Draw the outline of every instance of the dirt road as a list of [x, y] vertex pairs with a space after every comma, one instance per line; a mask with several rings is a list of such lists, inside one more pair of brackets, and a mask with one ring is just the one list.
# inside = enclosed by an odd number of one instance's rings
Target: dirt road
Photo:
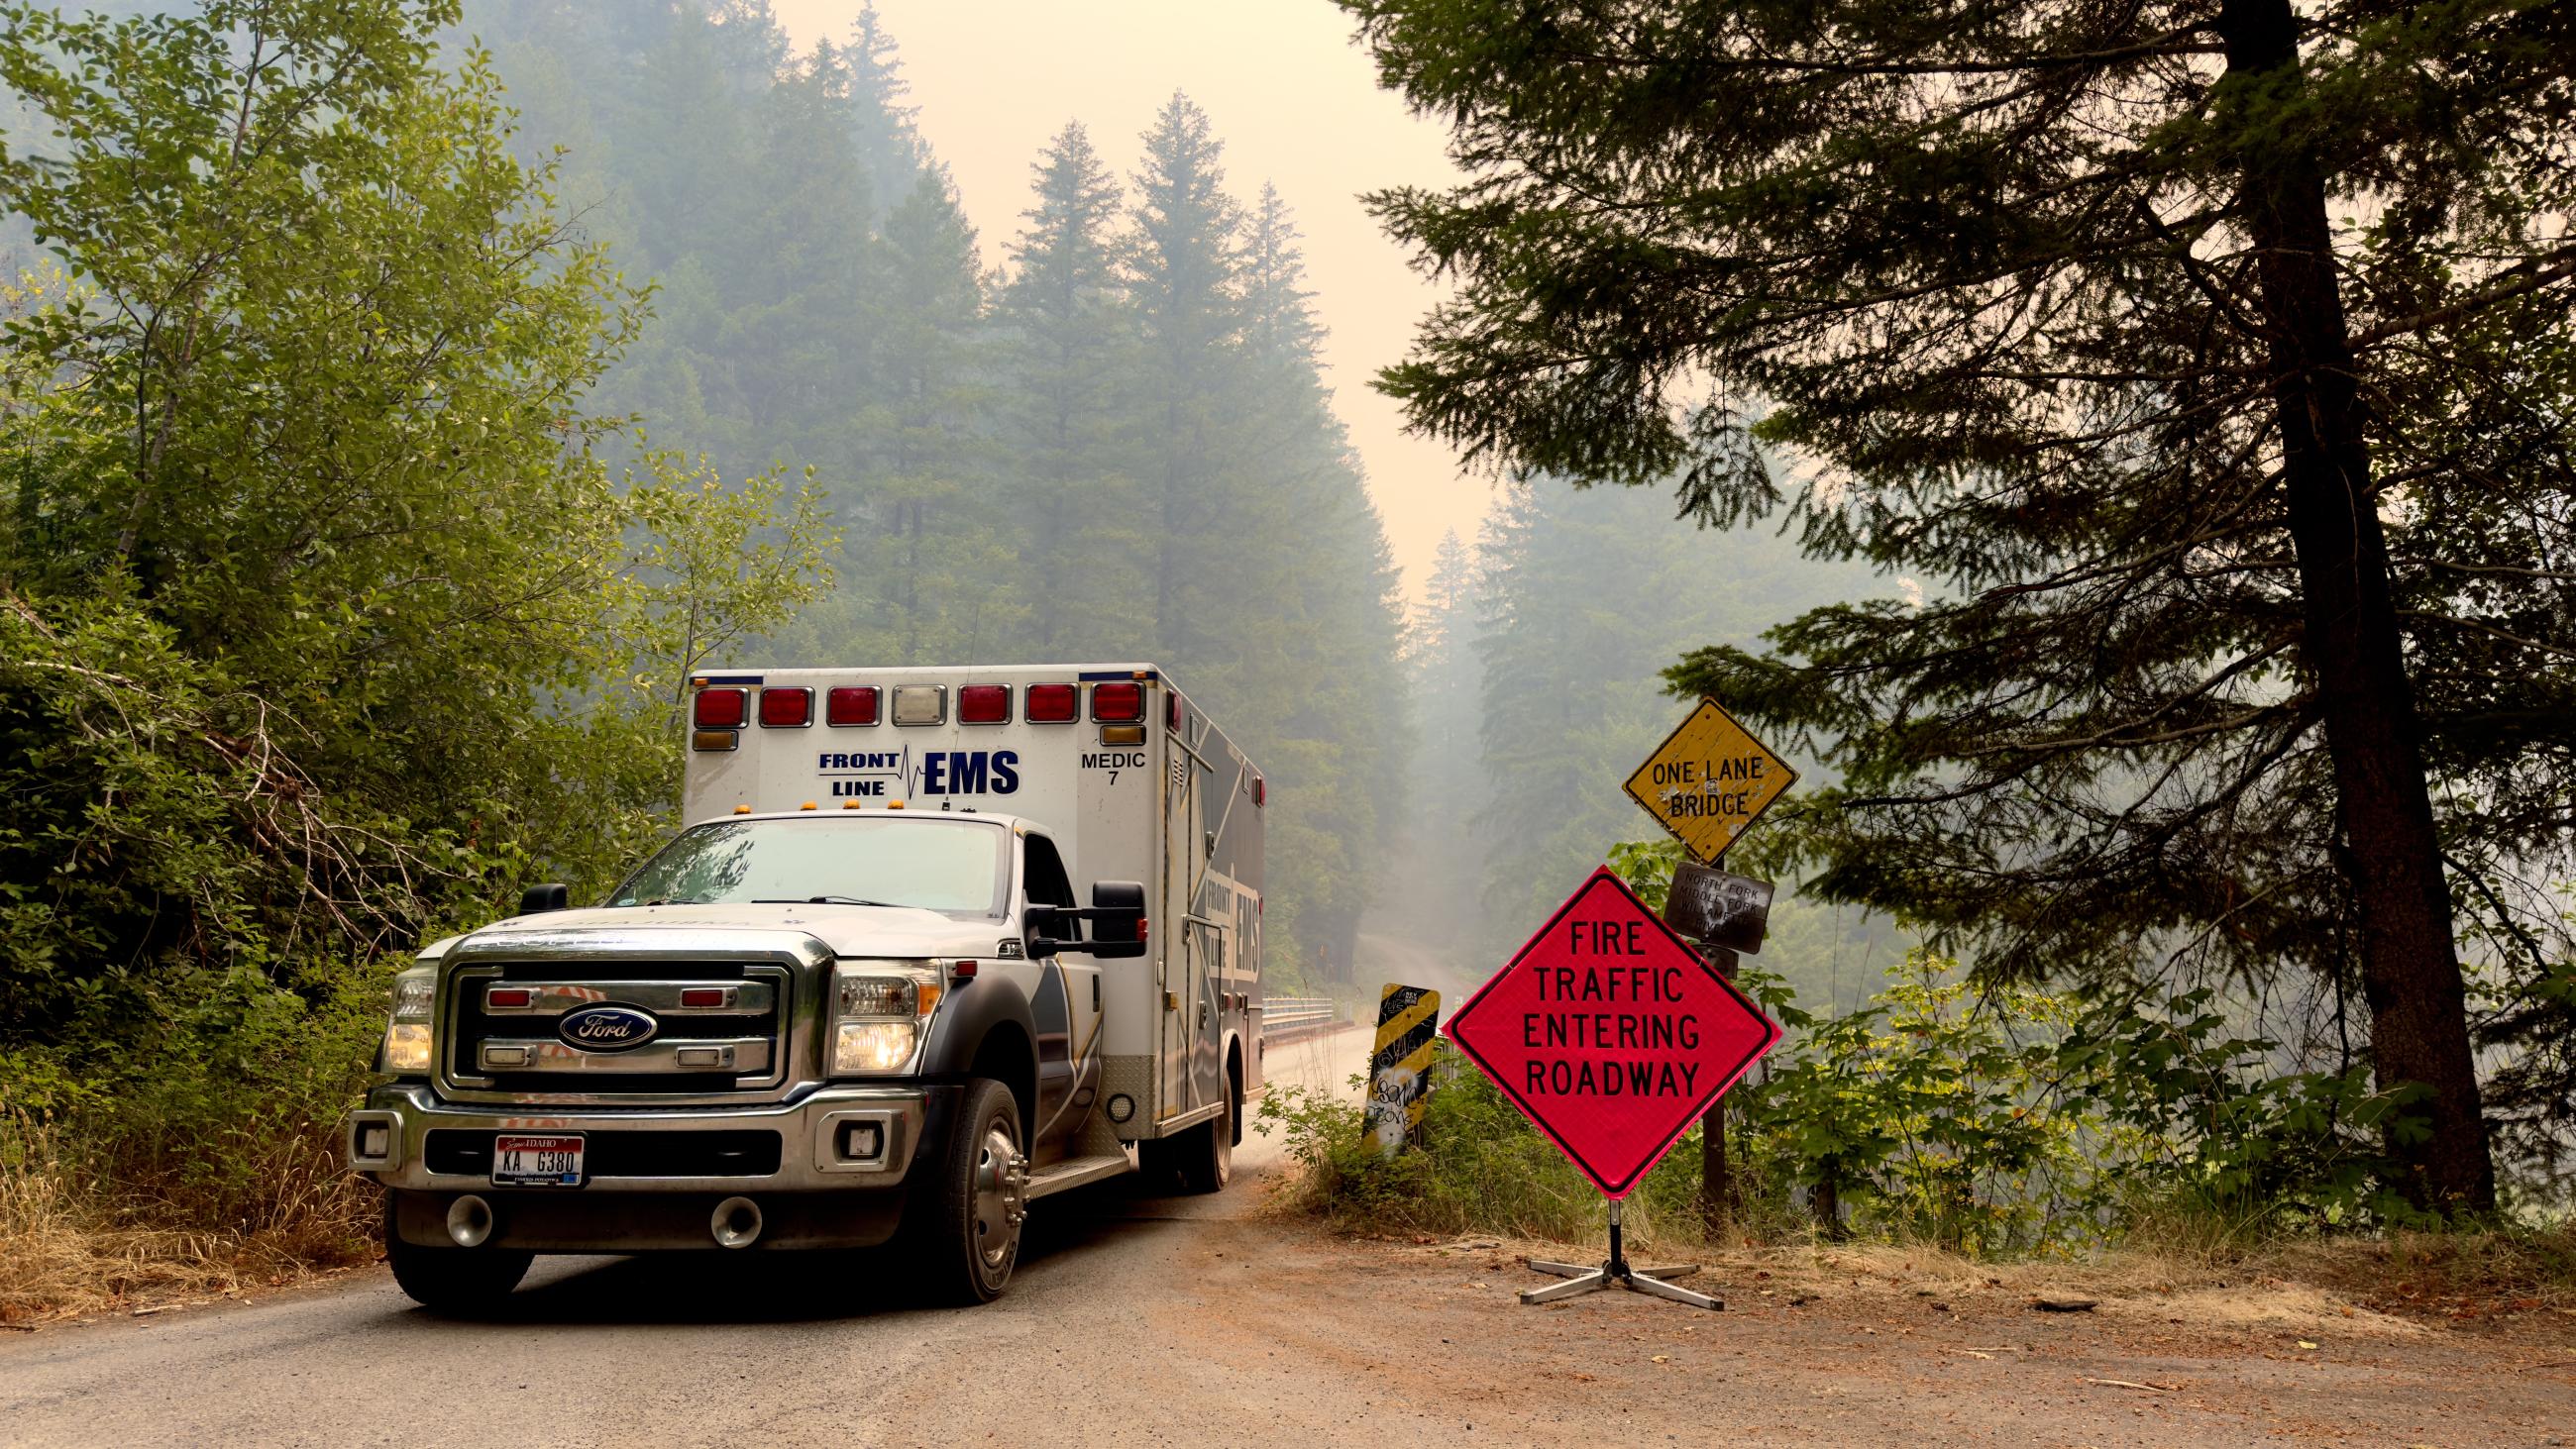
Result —
[[[1011, 1295], [980, 1311], [921, 1310], [886, 1296], [867, 1260], [826, 1264], [795, 1259], [565, 1260], [545, 1264], [495, 1321], [449, 1321], [414, 1308], [378, 1270], [268, 1298], [0, 1337], [0, 1444], [583, 1445], [803, 1445], [1826, 1444], [2240, 1445], [2260, 1442], [2539, 1446], [2576, 1430], [2576, 1317], [2488, 1336], [2417, 1330], [2301, 1298], [2214, 1329], [2200, 1310], [2112, 1304], [2092, 1315], [2041, 1315], [2007, 1294], [1929, 1291], [1857, 1262], [1800, 1277], [1739, 1264], [1718, 1279], [1730, 1308], [1712, 1315], [1616, 1293], [1539, 1309], [1515, 1305], [1509, 1289], [1535, 1281], [1501, 1245], [1350, 1242], [1262, 1213], [1263, 1186], [1280, 1173], [1275, 1147], [1248, 1141], [1242, 1179], [1216, 1199], [1162, 1199], [1113, 1188], [1043, 1203]], [[1365, 1037], [1353, 1032], [1273, 1056], [1280, 1075], [1334, 1082], [1356, 1069]]]

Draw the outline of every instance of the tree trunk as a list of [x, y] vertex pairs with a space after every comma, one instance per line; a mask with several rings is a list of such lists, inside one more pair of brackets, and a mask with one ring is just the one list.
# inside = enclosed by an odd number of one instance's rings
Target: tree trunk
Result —
[[[2336, 785], [2346, 874], [2359, 906], [2363, 989], [2372, 1013], [2371, 1055], [2382, 1088], [2416, 1082], [2432, 1089], [2429, 1139], [2388, 1144], [2408, 1176], [2399, 1186], [2415, 1204], [2448, 1212], [2492, 1210], [2496, 1188], [2468, 1029], [2465, 999], [2410, 681], [2405, 671], [2383, 532], [2370, 479], [2347, 324], [2338, 293], [2323, 176], [2311, 150], [2286, 144], [2241, 117], [2244, 198], [2270, 352], [2288, 519], [2301, 579], [2304, 615], [2303, 663], [2312, 674]], [[2276, 96], [2297, 86], [2298, 24], [2287, 0], [2224, 0], [2219, 21], [2231, 85]]]

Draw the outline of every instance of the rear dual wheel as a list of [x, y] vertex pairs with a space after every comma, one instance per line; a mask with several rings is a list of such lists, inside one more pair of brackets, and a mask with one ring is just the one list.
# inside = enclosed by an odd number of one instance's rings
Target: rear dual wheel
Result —
[[1239, 1078], [1229, 1071], [1228, 1090], [1221, 1099], [1219, 1115], [1172, 1138], [1140, 1142], [1140, 1166], [1148, 1175], [1175, 1178], [1183, 1192], [1208, 1195], [1222, 1190], [1230, 1180], [1233, 1149], [1240, 1136], [1241, 1090]]

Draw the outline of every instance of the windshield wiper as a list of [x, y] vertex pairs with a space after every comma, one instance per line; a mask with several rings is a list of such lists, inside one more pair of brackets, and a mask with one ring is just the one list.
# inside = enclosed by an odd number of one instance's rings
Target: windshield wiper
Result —
[[804, 898], [754, 899], [751, 904], [840, 904], [875, 907], [890, 907], [892, 903], [840, 895], [816, 895]]

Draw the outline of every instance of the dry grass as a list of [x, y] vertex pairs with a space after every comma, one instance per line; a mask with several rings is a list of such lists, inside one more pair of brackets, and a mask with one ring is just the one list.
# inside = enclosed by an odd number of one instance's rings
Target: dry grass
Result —
[[0, 1324], [17, 1326], [174, 1301], [214, 1297], [248, 1287], [285, 1283], [371, 1256], [369, 1194], [321, 1151], [279, 1149], [271, 1154], [271, 1190], [238, 1227], [169, 1226], [193, 1217], [184, 1204], [129, 1193], [114, 1202], [68, 1167], [53, 1133], [22, 1115], [0, 1118]]

